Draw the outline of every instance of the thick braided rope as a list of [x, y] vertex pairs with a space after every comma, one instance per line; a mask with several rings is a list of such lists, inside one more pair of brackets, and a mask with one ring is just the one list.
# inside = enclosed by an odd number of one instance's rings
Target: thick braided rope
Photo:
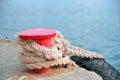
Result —
[[47, 68], [52, 66], [61, 65], [75, 65], [75, 63], [69, 59], [68, 55], [71, 54], [73, 54], [81, 57], [92, 58], [103, 58], [103, 56], [99, 54], [97, 54], [93, 52], [87, 51], [78, 47], [76, 47], [70, 48], [70, 46], [69, 42], [65, 40], [61, 33], [58, 31], [56, 31], [57, 35], [53, 38], [52, 43], [53, 41], [53, 46], [52, 46], [49, 48], [42, 46], [38, 45], [36, 42], [36, 40], [26, 40], [18, 39], [18, 43], [22, 46], [23, 50], [21, 52], [21, 62], [26, 65], [27, 68], [30, 69], [36, 69]]
[[74, 62], [70, 60], [68, 56], [65, 57], [60, 59], [59, 59], [51, 61], [46, 61], [32, 64], [24, 64], [28, 67], [27, 68], [31, 69], [35, 69], [48, 68], [54, 66], [58, 66], [59, 64], [59, 66], [68, 64], [69, 65], [73, 65], [74, 67], [75, 63]]
[[[55, 46], [59, 48], [62, 50], [63, 54], [64, 55], [73, 54], [77, 56], [88, 58], [104, 58], [102, 55], [95, 52], [88, 51], [84, 49], [77, 47], [69, 48], [71, 47], [69, 42], [65, 40], [62, 34], [58, 31], [56, 31], [57, 33], [57, 35], [54, 39], [54, 44], [58, 46]], [[59, 45], [60, 44], [62, 45]]]

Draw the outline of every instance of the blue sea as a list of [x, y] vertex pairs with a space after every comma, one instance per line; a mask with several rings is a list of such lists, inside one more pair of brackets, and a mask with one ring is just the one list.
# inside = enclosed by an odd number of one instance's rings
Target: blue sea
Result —
[[15, 39], [15, 34], [24, 30], [34, 28], [39, 28], [43, 27], [47, 28], [56, 29], [62, 32], [66, 39], [70, 41], [71, 45], [78, 46], [82, 48], [100, 53], [105, 56], [106, 60], [118, 70], [120, 71], [120, 0], [0, 0], [0, 37], [6, 37], [13, 40]]

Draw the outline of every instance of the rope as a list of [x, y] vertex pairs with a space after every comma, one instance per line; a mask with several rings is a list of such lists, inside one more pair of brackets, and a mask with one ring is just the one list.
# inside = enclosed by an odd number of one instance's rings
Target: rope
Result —
[[41, 46], [35, 42], [37, 41], [35, 40], [25, 40], [18, 38], [18, 43], [22, 46], [23, 50], [21, 52], [20, 58], [22, 63], [25, 64], [28, 69], [38, 69], [52, 67], [58, 65], [62, 66], [63, 65], [74, 65], [75, 67], [76, 63], [69, 59], [69, 54], [77, 55], [77, 56], [89, 58], [103, 58], [103, 56], [94, 52], [91, 52], [78, 47], [76, 47], [70, 48], [70, 43], [66, 40], [65, 39], [62, 34], [58, 31], [56, 31], [56, 35], [52, 40], [53, 44], [54, 45], [48, 48], [43, 46]]

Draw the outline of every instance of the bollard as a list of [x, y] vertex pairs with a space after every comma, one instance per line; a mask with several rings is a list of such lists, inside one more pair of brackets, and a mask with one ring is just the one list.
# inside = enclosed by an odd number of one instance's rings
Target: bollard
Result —
[[[48, 47], [52, 46], [52, 38], [56, 35], [56, 31], [51, 29], [43, 28], [34, 28], [36, 29], [32, 29], [26, 30], [20, 33], [19, 36], [21, 39], [27, 40], [28, 39], [32, 39], [37, 40], [37, 43], [42, 46]], [[52, 68], [45, 68], [41, 69], [27, 70], [30, 72], [39, 73], [43, 74], [47, 74], [52, 72]]]

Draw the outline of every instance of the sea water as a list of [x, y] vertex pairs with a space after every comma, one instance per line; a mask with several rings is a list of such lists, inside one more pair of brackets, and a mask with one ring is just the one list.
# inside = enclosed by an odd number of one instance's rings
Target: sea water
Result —
[[15, 39], [14, 35], [17, 33], [27, 29], [36, 28], [40, 28], [42, 27], [56, 29], [62, 32], [66, 39], [70, 41], [71, 45], [78, 46], [82, 48], [100, 53], [105, 56], [106, 60], [118, 70], [120, 71], [120, 1], [118, 0], [0, 0], [0, 37], [6, 37], [10, 39]]

